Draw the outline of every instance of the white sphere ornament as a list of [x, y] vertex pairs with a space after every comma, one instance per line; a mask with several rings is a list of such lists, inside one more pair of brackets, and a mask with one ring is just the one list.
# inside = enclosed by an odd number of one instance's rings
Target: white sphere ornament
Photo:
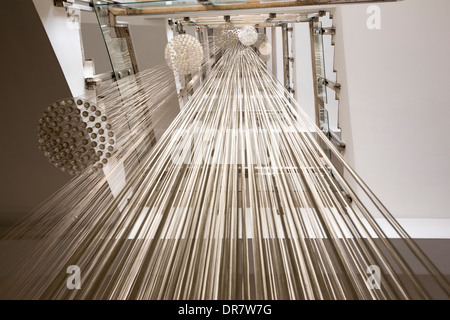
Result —
[[256, 30], [253, 26], [251, 26], [247, 25], [249, 26], [245, 26], [239, 30], [239, 39], [241, 43], [248, 46], [252, 45], [256, 42], [258, 38], [258, 34]]
[[260, 53], [260, 54], [265, 56], [270, 55], [271, 51], [272, 51], [272, 47], [268, 42], [264, 42], [266, 43], [261, 44], [258, 49]]
[[170, 68], [174, 71], [184, 75], [189, 74], [197, 70], [201, 65], [203, 61], [204, 57], [204, 53], [203, 48], [199, 41], [194, 37], [190, 35], [186, 34], [181, 34], [176, 36], [171, 40], [167, 43], [165, 50], [165, 58], [166, 62]]

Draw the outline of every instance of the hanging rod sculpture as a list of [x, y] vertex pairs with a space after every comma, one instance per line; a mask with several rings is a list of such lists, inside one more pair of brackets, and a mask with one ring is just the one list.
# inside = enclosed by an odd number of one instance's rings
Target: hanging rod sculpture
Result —
[[[251, 48], [236, 44], [225, 52], [203, 84], [195, 93], [154, 147], [141, 148], [139, 160], [133, 160], [128, 152], [141, 145], [138, 129], [106, 177], [100, 172], [84, 172], [8, 235], [7, 240], [26, 239], [36, 242], [24, 257], [24, 265], [0, 287], [1, 296], [40, 299], [394, 299], [431, 298], [429, 291], [412, 269], [411, 264], [420, 263], [447, 297], [450, 293], [448, 282], [358, 176], [345, 162], [333, 146], [273, 76]], [[78, 265], [82, 276], [81, 290], [69, 290], [66, 285], [67, 266]], [[384, 217], [403, 243], [402, 253], [375, 220], [375, 214]], [[346, 179], [338, 173], [319, 144], [326, 144], [348, 172]], [[112, 193], [108, 181], [120, 164], [128, 174], [120, 179], [121, 187]], [[381, 271], [380, 288], [374, 288], [367, 280], [367, 270], [376, 265]]]

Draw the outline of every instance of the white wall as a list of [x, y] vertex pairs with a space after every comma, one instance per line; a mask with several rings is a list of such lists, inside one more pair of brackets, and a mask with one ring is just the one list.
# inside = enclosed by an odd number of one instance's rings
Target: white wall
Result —
[[84, 82], [83, 57], [82, 53], [80, 33], [79, 29], [73, 28], [72, 24], [68, 23], [66, 9], [61, 7], [54, 7], [54, 0], [33, 0], [34, 4], [43, 24], [59, 62], [73, 96], [79, 96], [84, 94]]
[[450, 24], [448, 17], [450, 10], [450, 0], [406, 0], [401, 2], [381, 4], [381, 30], [369, 30], [366, 26], [368, 4], [338, 6], [334, 17], [337, 31], [335, 64], [337, 71], [337, 79], [342, 85], [339, 109], [339, 120], [344, 139], [348, 144], [344, 156], [396, 217], [409, 218], [450, 218], [450, 139], [449, 135], [450, 115], [449, 75], [450, 71], [450, 45], [448, 39]]
[[83, 46], [84, 54], [85, 59], [93, 59], [95, 67], [95, 74], [100, 74], [112, 71], [112, 67], [109, 59], [102, 33], [97, 20], [96, 16], [94, 12], [82, 12], [81, 29]]
[[300, 105], [309, 116], [309, 117], [315, 121], [315, 110], [314, 87], [312, 69], [311, 44], [309, 22], [293, 23], [294, 41], [294, 50], [295, 54], [294, 59], [295, 68], [294, 79], [294, 83], [296, 92], [297, 100]]
[[[167, 20], [154, 18], [150, 19], [140, 19], [140, 17], [134, 17], [120, 17], [120, 20], [129, 22], [130, 30], [138, 65], [140, 71], [165, 63], [164, 51], [168, 41], [167, 38], [166, 25], [168, 25]], [[195, 36], [195, 28], [192, 29], [193, 32]]]
[[271, 59], [272, 65], [271, 69], [273, 73], [280, 83], [284, 84], [284, 79], [283, 56], [282, 33], [281, 27], [277, 27], [275, 28], [271, 28], [272, 50]]

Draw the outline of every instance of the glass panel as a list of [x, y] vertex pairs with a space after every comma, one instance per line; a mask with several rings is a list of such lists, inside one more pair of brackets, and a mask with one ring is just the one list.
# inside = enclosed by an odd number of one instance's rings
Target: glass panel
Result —
[[276, 2], [285, 2], [298, 1], [296, 0], [260, 0], [261, 3], [265, 3]]
[[275, 26], [280, 23], [286, 23], [307, 22], [311, 19], [303, 15], [298, 14], [282, 15], [278, 15], [274, 18], [268, 19], [268, 14], [263, 14], [258, 16], [252, 15], [241, 15], [231, 16], [229, 22], [224, 21], [223, 16], [202, 18], [191, 17], [191, 22], [186, 22], [182, 19], [178, 19], [179, 22], [184, 25], [194, 25], [198, 26], [202, 25], [206, 25], [209, 27], [213, 27], [230, 23], [238, 26], [248, 24], [258, 24], [261, 26]]
[[[119, 36], [115, 27], [110, 24], [115, 23], [109, 19], [115, 17], [109, 13], [112, 12], [116, 15], [120, 14], [125, 10], [138, 10], [147, 7], [182, 6], [198, 6], [199, 2], [196, 0], [167, 0], [165, 1], [122, 1], [114, 3], [109, 2], [100, 2], [94, 3], [95, 10], [98, 22], [100, 26], [108, 54], [112, 69], [117, 79], [119, 79], [129, 75], [134, 74], [133, 66], [127, 43], [126, 38]], [[219, 5], [233, 3], [246, 2], [246, 0], [215, 0], [211, 1], [216, 5]]]
[[[99, 3], [95, 6], [104, 6], [128, 9], [139, 9], [147, 7], [153, 7], [176, 6], [197, 6], [201, 4], [196, 0], [164, 0], [160, 1], [123, 1], [117, 2], [113, 4], [109, 3]], [[247, 0], [211, 0], [210, 2], [216, 5], [224, 5], [232, 3], [245, 3]]]
[[99, 6], [95, 5], [95, 10], [97, 18], [107, 50], [112, 69], [117, 79], [123, 78], [125, 76], [134, 74], [132, 63], [131, 61], [126, 38], [122, 38], [117, 36], [115, 28], [110, 25], [109, 13], [108, 6]]
[[213, 3], [215, 5], [223, 5], [237, 3], [244, 3], [247, 1], [245, 0], [210, 0], [209, 2]]

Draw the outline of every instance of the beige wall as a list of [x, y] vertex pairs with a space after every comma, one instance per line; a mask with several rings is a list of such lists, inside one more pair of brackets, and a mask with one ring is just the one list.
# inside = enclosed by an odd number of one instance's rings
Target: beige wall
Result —
[[3, 30], [2, 49], [0, 53], [1, 69], [3, 74], [1, 90], [1, 98], [2, 122], [0, 129], [1, 152], [0, 163], [0, 227], [4, 224], [9, 224], [33, 208], [68, 181], [69, 177], [52, 166], [38, 148], [37, 131], [38, 121], [42, 113], [47, 106], [59, 99], [71, 96], [66, 80], [36, 11], [31, 0], [19, 0], [10, 2], [3, 9], [4, 15], [0, 21]]

